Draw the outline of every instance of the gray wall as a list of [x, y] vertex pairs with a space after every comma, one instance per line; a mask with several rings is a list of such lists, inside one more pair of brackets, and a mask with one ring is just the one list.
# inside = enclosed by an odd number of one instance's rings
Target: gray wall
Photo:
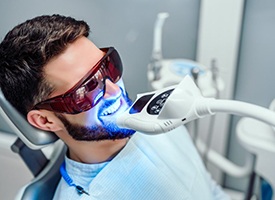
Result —
[[[124, 80], [130, 96], [133, 100], [138, 93], [147, 91], [148, 86], [146, 77], [147, 67], [151, 55], [153, 38], [153, 28], [157, 13], [165, 11], [170, 13], [170, 17], [167, 20], [164, 26], [163, 39], [163, 51], [164, 57], [174, 58], [178, 57], [182, 57], [195, 60], [196, 52], [197, 31], [200, 0], [172, 0], [168, 1], [150, 0], [141, 0], [137, 1], [121, 0], [114, 1], [104, 0], [81, 0], [77, 1], [73, 0], [50, 0], [46, 1], [32, 0], [16, 1], [0, 0], [0, 40], [2, 40], [5, 34], [14, 26], [28, 19], [38, 15], [60, 13], [58, 14], [69, 15], [87, 21], [91, 28], [92, 33], [90, 37], [99, 47], [108, 46], [115, 46], [121, 54], [124, 65]], [[7, 131], [5, 126], [0, 117], [0, 130]]]
[[[275, 1], [271, 0], [265, 0], [261, 1], [255, 0], [248, 0], [246, 3], [244, 15], [243, 29], [240, 50], [238, 69], [236, 76], [235, 99], [252, 103], [267, 107], [268, 107], [270, 103], [275, 97], [275, 77], [274, 79], [275, 71], [275, 28], [274, 24], [275, 20]], [[246, 152], [239, 144], [236, 140], [235, 128], [239, 118], [235, 116], [232, 121], [232, 128], [229, 146], [229, 158], [238, 164], [242, 165], [246, 154]], [[246, 189], [247, 179], [243, 180], [226, 177], [226, 185], [236, 189]]]

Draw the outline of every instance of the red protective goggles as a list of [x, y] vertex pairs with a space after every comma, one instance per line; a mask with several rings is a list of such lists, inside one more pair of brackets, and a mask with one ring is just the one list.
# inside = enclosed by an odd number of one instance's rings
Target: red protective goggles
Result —
[[44, 109], [56, 112], [62, 113], [73, 114], [77, 114], [88, 110], [95, 106], [103, 96], [106, 78], [110, 79], [114, 84], [121, 78], [123, 70], [121, 60], [119, 55], [117, 51], [113, 47], [100, 49], [106, 53], [98, 62], [78, 83], [65, 93], [61, 95], [56, 96], [41, 102], [35, 105], [33, 109]]

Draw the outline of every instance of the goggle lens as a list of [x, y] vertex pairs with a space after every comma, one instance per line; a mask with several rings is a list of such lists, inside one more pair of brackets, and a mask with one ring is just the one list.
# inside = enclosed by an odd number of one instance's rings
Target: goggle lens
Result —
[[62, 95], [57, 96], [41, 102], [35, 105], [33, 109], [44, 109], [60, 113], [75, 114], [86, 111], [90, 109], [96, 105], [103, 96], [103, 92], [105, 85], [105, 80], [106, 78], [110, 79], [114, 84], [121, 78], [123, 70], [121, 60], [119, 55], [117, 51], [112, 47], [108, 48], [100, 49], [106, 53], [94, 67], [72, 88]]

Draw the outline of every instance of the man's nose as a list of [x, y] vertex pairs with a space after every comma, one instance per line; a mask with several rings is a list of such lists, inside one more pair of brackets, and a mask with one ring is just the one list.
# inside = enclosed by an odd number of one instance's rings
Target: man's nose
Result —
[[119, 95], [121, 91], [119, 86], [111, 81], [112, 80], [106, 79], [105, 82], [105, 92], [103, 97], [106, 99], [111, 97], [115, 97]]

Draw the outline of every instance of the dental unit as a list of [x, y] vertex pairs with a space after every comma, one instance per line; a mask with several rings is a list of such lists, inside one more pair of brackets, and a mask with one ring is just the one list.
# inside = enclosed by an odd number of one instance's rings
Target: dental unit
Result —
[[218, 70], [214, 59], [211, 67], [208, 67], [201, 64], [192, 60], [183, 58], [175, 58], [171, 59], [163, 57], [162, 52], [162, 31], [165, 20], [169, 17], [169, 13], [164, 12], [157, 14], [157, 17], [154, 28], [154, 33], [152, 54], [150, 63], [148, 64], [148, 68], [147, 77], [150, 85], [149, 88], [155, 90], [169, 86], [177, 84], [181, 81], [184, 76], [190, 75], [198, 86], [203, 94], [203, 96], [212, 97], [217, 95], [217, 90], [221, 92], [224, 88], [224, 84], [221, 78], [217, 74]]

